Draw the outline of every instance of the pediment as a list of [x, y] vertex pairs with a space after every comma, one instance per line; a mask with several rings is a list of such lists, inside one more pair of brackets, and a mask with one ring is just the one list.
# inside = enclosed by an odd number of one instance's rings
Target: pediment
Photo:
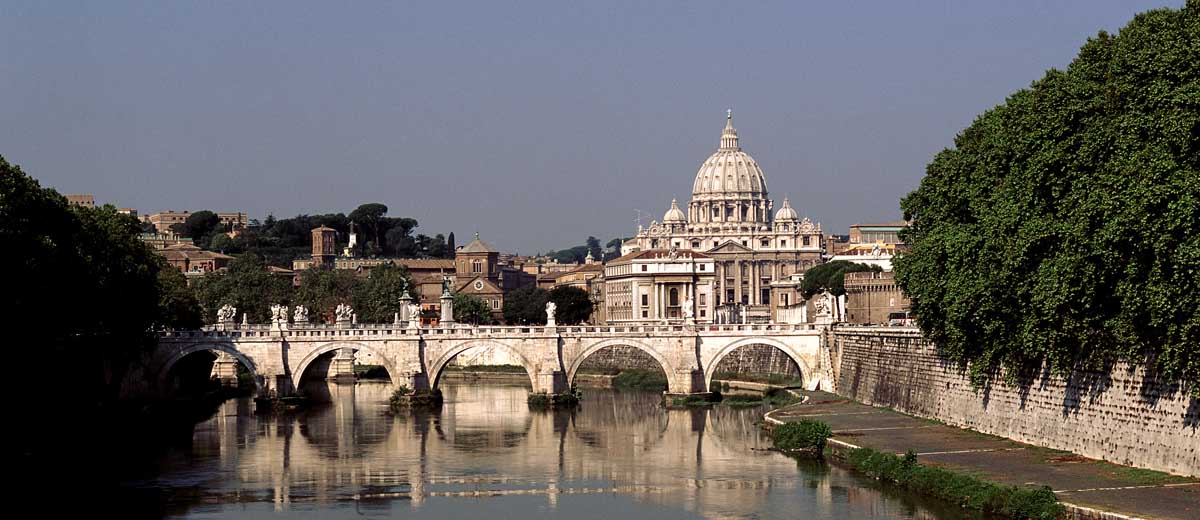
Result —
[[727, 240], [718, 246], [709, 250], [709, 253], [734, 253], [753, 252], [753, 250], [732, 240]]

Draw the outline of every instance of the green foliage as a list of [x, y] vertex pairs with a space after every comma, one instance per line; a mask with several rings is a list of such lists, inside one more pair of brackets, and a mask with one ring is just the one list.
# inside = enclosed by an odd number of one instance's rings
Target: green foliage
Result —
[[977, 385], [1008, 369], [1010, 378], [1046, 363], [1058, 374], [1077, 368], [1098, 368], [1117, 358], [1147, 363], [1165, 378], [1200, 383], [1200, 224], [1200, 45], [1200, 2], [1189, 0], [1183, 9], [1161, 9], [1140, 14], [1115, 36], [1102, 32], [1088, 41], [1066, 71], [1054, 70], [985, 113], [955, 138], [955, 148], [941, 151], [928, 166], [920, 187], [900, 204], [911, 224], [904, 236], [912, 251], [894, 261], [899, 285], [908, 293], [922, 329], [950, 359], [968, 365]]
[[828, 424], [817, 420], [804, 419], [797, 422], [791, 422], [773, 427], [771, 434], [773, 443], [776, 448], [787, 451], [800, 450], [814, 450], [818, 455], [822, 453], [828, 438], [832, 435], [832, 431]]
[[492, 317], [490, 308], [486, 302], [479, 298], [473, 295], [465, 293], [454, 293], [453, 306], [454, 318], [456, 322], [474, 324], [487, 324], [492, 322]]
[[[556, 304], [556, 322], [561, 324], [572, 325], [586, 322], [592, 313], [593, 304], [588, 293], [583, 289], [567, 286], [559, 286], [549, 291], [548, 299]], [[541, 312], [546, 313], [544, 304]]]
[[200, 328], [204, 322], [204, 311], [198, 300], [194, 291], [188, 286], [186, 278], [178, 269], [164, 264], [160, 269], [157, 277], [159, 296], [159, 323], [166, 328], [186, 330]]
[[534, 325], [544, 325], [546, 321], [545, 307], [549, 299], [549, 291], [531, 286], [512, 291], [505, 295], [503, 306], [504, 319], [509, 324]]
[[207, 247], [213, 234], [217, 232], [220, 228], [220, 221], [218, 215], [211, 211], [207, 210], [202, 210], [190, 214], [184, 222], [171, 225], [171, 230], [180, 235], [185, 237], [192, 238], [194, 243], [201, 247]]
[[877, 265], [869, 265], [840, 260], [836, 260], [812, 267], [805, 272], [802, 284], [803, 297], [807, 299], [826, 290], [835, 296], [845, 295], [844, 282], [844, 273], [861, 272], [881, 272], [881, 267]]
[[561, 394], [533, 393], [529, 394], [527, 401], [528, 406], [532, 409], [569, 408], [579, 405], [581, 394], [573, 388], [570, 392]]
[[663, 391], [668, 388], [668, 384], [665, 374], [659, 370], [622, 370], [612, 379], [612, 386], [616, 388], [652, 391]]
[[671, 407], [686, 407], [690, 408], [710, 406], [714, 402], [705, 396], [699, 395], [690, 395], [683, 397], [672, 397], [670, 403]]
[[353, 372], [356, 379], [377, 379], [386, 380], [390, 379], [389, 374], [384, 366], [380, 365], [365, 365], [355, 364], [353, 367]]
[[342, 283], [349, 286], [352, 294], [352, 305], [362, 322], [379, 323], [390, 323], [399, 311], [400, 299], [406, 291], [414, 299], [419, 296], [408, 271], [405, 267], [385, 264], [370, 269], [365, 280], [360, 278], [358, 282]]
[[341, 303], [352, 303], [356, 294], [365, 282], [353, 271], [347, 270], [326, 270], [315, 268], [311, 268], [301, 273], [301, 282], [295, 293], [293, 301], [298, 305], [306, 306], [310, 314], [310, 321], [331, 323], [335, 321], [334, 310]]
[[874, 478], [889, 481], [911, 491], [949, 501], [962, 507], [999, 515], [1003, 517], [1017, 519], [1056, 520], [1063, 514], [1063, 510], [1052, 490], [1047, 486], [1036, 488], [1000, 485], [938, 467], [930, 467], [919, 464], [914, 453], [910, 451], [903, 457], [866, 448], [851, 450], [847, 457], [847, 462], [856, 469]]
[[231, 261], [228, 271], [218, 271], [207, 275], [196, 282], [196, 294], [204, 310], [206, 321], [213, 322], [216, 318], [216, 311], [223, 305], [229, 304], [237, 308], [237, 313], [247, 315], [248, 320], [253, 323], [264, 323], [270, 321], [270, 306], [276, 304], [289, 305], [292, 299], [291, 279], [278, 276], [270, 273], [262, 257], [249, 252]]

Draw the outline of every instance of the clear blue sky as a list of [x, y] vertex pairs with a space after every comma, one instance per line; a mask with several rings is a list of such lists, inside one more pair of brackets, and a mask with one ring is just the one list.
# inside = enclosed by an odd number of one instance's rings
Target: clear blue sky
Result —
[[94, 193], [99, 201], [151, 212], [166, 209], [246, 210], [255, 218], [353, 210], [361, 202], [384, 202], [394, 215], [418, 218], [423, 234], [455, 232], [461, 243], [475, 231], [500, 249], [525, 253], [580, 244], [588, 234], [604, 239], [633, 233], [636, 208], [661, 218], [672, 197], [687, 200], [697, 167], [717, 146], [726, 108], [733, 108], [743, 147], [763, 168], [777, 206], [786, 193], [798, 211], [840, 234], [852, 223], [897, 219], [899, 198], [917, 185], [929, 160], [980, 113], [1055, 67], [1066, 67], [1086, 39], [1101, 30], [1116, 31], [1140, 11], [1184, 2], [1131, 0], [883, 2], [297, 2], [28, 2], [7, 0], [0, 10], [0, 154], [63, 193]]

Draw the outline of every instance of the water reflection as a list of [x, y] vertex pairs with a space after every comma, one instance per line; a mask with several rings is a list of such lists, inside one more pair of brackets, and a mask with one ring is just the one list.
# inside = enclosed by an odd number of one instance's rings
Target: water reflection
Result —
[[828, 465], [802, 464], [770, 451], [756, 423], [762, 411], [718, 407], [711, 410], [663, 410], [655, 393], [590, 390], [576, 412], [532, 412], [526, 407], [526, 388], [447, 383], [443, 385], [445, 404], [441, 412], [414, 416], [392, 416], [387, 413], [388, 384], [325, 385], [329, 403], [292, 416], [255, 417], [247, 400], [227, 401], [213, 418], [197, 426], [191, 446], [168, 456], [158, 477], [139, 484], [169, 490], [181, 504], [203, 503], [185, 515], [250, 511], [320, 511], [323, 516], [350, 516], [365, 512], [441, 517], [481, 517], [568, 514], [578, 518], [625, 516], [632, 518], [691, 517], [736, 518], [812, 516], [818, 518], [902, 518], [935, 516], [905, 497], [891, 496]]

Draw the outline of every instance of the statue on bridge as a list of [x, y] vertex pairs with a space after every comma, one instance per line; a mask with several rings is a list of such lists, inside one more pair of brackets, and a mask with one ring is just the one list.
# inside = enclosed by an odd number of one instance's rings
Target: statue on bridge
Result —
[[286, 306], [275, 304], [270, 307], [271, 313], [272, 324], [278, 326], [288, 324], [288, 309]]
[[556, 304], [552, 301], [547, 302], [545, 310], [547, 317], [547, 325], [554, 326], [556, 323], [555, 318], [556, 308]]
[[294, 311], [293, 318], [294, 322], [298, 324], [307, 324], [309, 320], [308, 311], [307, 307], [303, 306], [296, 306]]
[[689, 321], [694, 319], [694, 299], [690, 296], [684, 300], [683, 305], [683, 314], [685, 319]]
[[227, 322], [232, 322], [236, 314], [236, 308], [230, 305], [226, 304], [220, 307], [217, 311], [217, 321], [222, 323]]
[[340, 303], [335, 310], [335, 317], [338, 322], [348, 322], [352, 320], [353, 314], [353, 309], [348, 305], [344, 303]]

